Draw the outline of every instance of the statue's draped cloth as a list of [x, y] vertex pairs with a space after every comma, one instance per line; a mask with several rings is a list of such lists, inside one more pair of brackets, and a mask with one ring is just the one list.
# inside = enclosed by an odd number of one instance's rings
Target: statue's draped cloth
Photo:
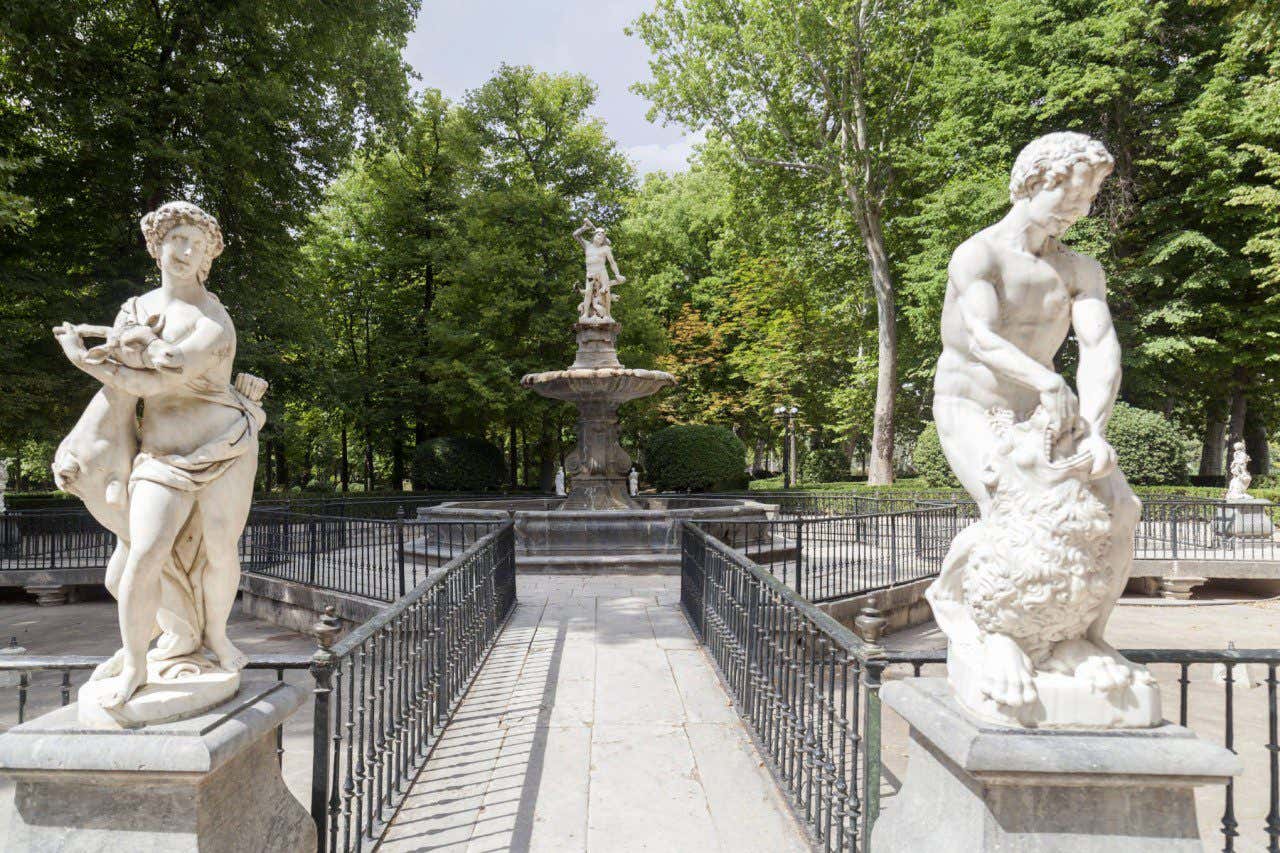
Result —
[[[137, 482], [150, 481], [177, 491], [197, 494], [246, 456], [256, 461], [258, 434], [266, 420], [264, 409], [228, 383], [213, 381], [204, 376], [194, 376], [183, 383], [187, 396], [236, 410], [239, 414], [221, 434], [186, 453], [154, 453], [144, 445], [135, 456], [129, 476], [130, 497]], [[177, 536], [169, 559], [162, 569], [161, 602], [156, 619], [162, 632], [152, 657], [173, 660], [164, 675], [174, 677], [201, 665], [198, 659], [189, 657], [201, 649], [206, 621], [203, 584], [209, 561], [205, 550], [204, 521], [198, 497]], [[123, 305], [115, 323], [116, 330], [131, 324], [146, 324], [146, 318], [140, 316], [137, 299], [130, 299]]]

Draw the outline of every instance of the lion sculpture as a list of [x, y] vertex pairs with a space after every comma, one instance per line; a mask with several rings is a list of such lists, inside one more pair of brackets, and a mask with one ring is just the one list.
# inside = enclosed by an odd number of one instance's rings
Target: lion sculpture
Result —
[[[981, 716], [1010, 724], [1033, 725], [1055, 716], [1045, 703], [1079, 701], [1079, 688], [1090, 694], [1137, 689], [1142, 695], [1137, 703], [1159, 702], [1150, 674], [1089, 636], [1091, 627], [1104, 620], [1116, 587], [1115, 568], [1105, 560], [1112, 519], [1105, 505], [1087, 487], [1093, 457], [1088, 451], [1074, 452], [1078, 436], [1074, 430], [1054, 431], [1047, 413], [1038, 407], [1028, 420], [1015, 424], [1012, 412], [996, 409], [989, 414], [998, 441], [985, 468], [985, 484], [993, 497], [988, 514], [955, 537], [938, 580], [926, 594], [950, 642], [948, 667], [960, 701]], [[1007, 644], [1010, 639], [1031, 676], [1026, 689], [1010, 692], [986, 663], [987, 648]], [[974, 677], [955, 677], [957, 671]]]

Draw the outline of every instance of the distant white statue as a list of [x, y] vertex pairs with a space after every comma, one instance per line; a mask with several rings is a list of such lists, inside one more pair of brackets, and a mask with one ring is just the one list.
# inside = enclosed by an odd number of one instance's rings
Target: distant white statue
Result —
[[8, 473], [11, 462], [10, 458], [0, 458], [0, 514], [4, 514], [7, 510], [5, 502], [5, 495], [7, 491], [8, 481]]
[[[626, 278], [620, 272], [604, 229], [595, 227], [588, 218], [573, 234], [585, 251], [586, 281], [582, 291], [583, 299], [578, 308], [580, 322], [593, 321], [612, 321], [611, 310], [612, 300], [619, 298], [612, 292], [612, 285], [626, 283]], [[611, 267], [616, 279], [610, 280], [607, 267]], [[587, 241], [585, 234], [592, 231], [592, 238]]]
[[1252, 477], [1248, 469], [1250, 458], [1246, 450], [1246, 445], [1244, 441], [1236, 441], [1233, 446], [1233, 456], [1229, 468], [1231, 475], [1225, 499], [1229, 502], [1247, 500], [1252, 498], [1246, 493], [1252, 481]]
[[631, 496], [634, 497], [638, 495], [639, 483], [639, 476], [636, 468], [632, 467], [630, 471], [628, 479], [629, 483], [629, 491]]
[[[977, 503], [983, 518], [954, 539], [940, 575], [927, 593], [937, 621], [948, 638], [948, 675], [960, 702], [981, 717], [1006, 724], [1041, 726], [1151, 726], [1161, 721], [1159, 693], [1148, 670], [1123, 658], [1104, 638], [1106, 624], [1131, 570], [1133, 534], [1142, 506], [1116, 466], [1116, 454], [1104, 437], [1120, 381], [1120, 349], [1106, 302], [1105, 278], [1099, 263], [1062, 245], [1059, 237], [1088, 211], [1114, 160], [1099, 142], [1077, 133], [1054, 133], [1031, 142], [1017, 157], [1010, 184], [1012, 208], [1000, 222], [964, 241], [952, 256], [941, 325], [943, 349], [936, 372], [934, 414], [943, 450], [957, 477]], [[1053, 357], [1071, 329], [1079, 343], [1078, 397], [1053, 368]]]
[[566, 485], [566, 478], [563, 466], [558, 466], [555, 477], [555, 491], [557, 496], [567, 496]]
[[[53, 468], [58, 486], [80, 497], [94, 517], [119, 538], [107, 569], [106, 587], [117, 598], [123, 647], [96, 670], [79, 694], [81, 721], [90, 724], [137, 724], [197, 712], [234, 694], [247, 658], [227, 639], [226, 626], [237, 591], [240, 572], [237, 543], [248, 516], [257, 465], [258, 435], [266, 419], [260, 403], [268, 383], [243, 372], [231, 382], [237, 335], [228, 313], [205, 285], [212, 264], [225, 245], [217, 221], [192, 203], [172, 202], [143, 217], [141, 225], [148, 251], [160, 267], [161, 287], [126, 301], [111, 327], [63, 324], [53, 330], [69, 361], [104, 385], [56, 453]], [[84, 337], [104, 337], [104, 343], [87, 348]], [[135, 414], [139, 398], [144, 404], [140, 425]]]

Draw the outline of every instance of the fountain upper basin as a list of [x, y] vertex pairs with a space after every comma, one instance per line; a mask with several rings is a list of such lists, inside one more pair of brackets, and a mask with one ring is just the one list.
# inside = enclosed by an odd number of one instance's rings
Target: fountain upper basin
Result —
[[676, 379], [672, 374], [661, 371], [620, 367], [574, 368], [529, 374], [521, 378], [521, 386], [533, 390], [546, 397], [572, 402], [598, 401], [616, 404], [649, 396], [666, 387], [676, 384]]

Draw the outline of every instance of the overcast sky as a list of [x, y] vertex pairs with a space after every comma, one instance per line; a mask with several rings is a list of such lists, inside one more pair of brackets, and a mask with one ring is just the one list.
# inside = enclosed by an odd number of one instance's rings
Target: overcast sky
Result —
[[628, 91], [631, 83], [648, 79], [648, 51], [641, 39], [625, 35], [624, 28], [653, 3], [648, 0], [425, 0], [414, 31], [409, 37], [404, 56], [421, 77], [416, 85], [438, 88], [455, 101], [488, 79], [501, 62], [530, 65], [541, 71], [586, 73], [600, 90], [594, 113], [605, 122], [609, 133], [644, 172], [656, 169], [677, 170], [685, 167], [691, 144], [681, 127], [652, 124], [646, 120], [647, 100]]

